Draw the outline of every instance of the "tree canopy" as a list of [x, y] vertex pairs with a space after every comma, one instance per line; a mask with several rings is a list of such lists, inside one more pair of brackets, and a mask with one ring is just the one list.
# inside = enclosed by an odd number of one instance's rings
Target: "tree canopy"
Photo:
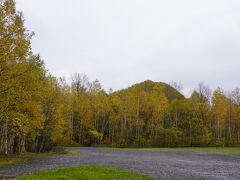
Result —
[[26, 151], [35, 152], [49, 151], [56, 145], [83, 145], [87, 146], [94, 145], [121, 147], [166, 147], [189, 146], [232, 146], [240, 143], [240, 92], [238, 88], [230, 92], [225, 92], [219, 88], [213, 92], [201, 82], [189, 99], [181, 94], [179, 86], [175, 83], [168, 84], [161, 82], [145, 81], [122, 90], [106, 92], [98, 80], [90, 81], [86, 75], [77, 73], [72, 76], [71, 82], [67, 82], [64, 78], [53, 77], [46, 69], [40, 56], [33, 53], [31, 49], [31, 39], [33, 34], [25, 28], [23, 14], [15, 10], [15, 2], [11, 0], [0, 0], [0, 153], [8, 154], [19, 153]]

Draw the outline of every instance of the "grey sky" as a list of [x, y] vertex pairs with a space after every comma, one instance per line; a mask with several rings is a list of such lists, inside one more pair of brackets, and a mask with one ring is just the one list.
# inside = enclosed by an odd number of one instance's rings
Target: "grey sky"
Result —
[[234, 0], [112, 0], [16, 0], [18, 10], [23, 11], [28, 29], [33, 30], [36, 34], [32, 42], [34, 52], [39, 53], [46, 62], [46, 66], [53, 75], [70, 77], [74, 72], [85, 73], [93, 80], [98, 78], [105, 89], [112, 88], [116, 90], [147, 79], [166, 82], [176, 81], [182, 83], [184, 87], [184, 94], [187, 95], [196, 87], [199, 82], [203, 82], [213, 89], [219, 86], [227, 90], [240, 86], [240, 75], [239, 71], [240, 65], [240, 0]]

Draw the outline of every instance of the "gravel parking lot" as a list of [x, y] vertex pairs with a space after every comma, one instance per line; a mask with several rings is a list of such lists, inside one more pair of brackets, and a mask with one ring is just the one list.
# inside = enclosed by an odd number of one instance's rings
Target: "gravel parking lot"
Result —
[[45, 157], [40, 157], [27, 162], [17, 164], [3, 167], [0, 167], [0, 176], [19, 176], [30, 173], [55, 168], [83, 165], [96, 165], [116, 167], [143, 174], [163, 180], [174, 179], [189, 179], [193, 180], [198, 179], [228, 179], [226, 180], [240, 179], [240, 154], [212, 154], [204, 153], [205, 150], [176, 149], [150, 150], [140, 150], [118, 149], [107, 149], [85, 148], [67, 148], [81, 153], [78, 155], [55, 156]]

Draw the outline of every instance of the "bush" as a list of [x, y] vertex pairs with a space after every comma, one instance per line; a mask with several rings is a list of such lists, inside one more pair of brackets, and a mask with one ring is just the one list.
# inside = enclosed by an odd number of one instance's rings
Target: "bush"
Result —
[[82, 147], [83, 145], [74, 141], [68, 146], [73, 147]]
[[116, 147], [122, 148], [127, 147], [127, 145], [125, 139], [121, 138], [117, 140]]
[[144, 138], [143, 138], [139, 138], [135, 140], [134, 145], [134, 146], [140, 148], [149, 146], [148, 145], [147, 139], [146, 141]]

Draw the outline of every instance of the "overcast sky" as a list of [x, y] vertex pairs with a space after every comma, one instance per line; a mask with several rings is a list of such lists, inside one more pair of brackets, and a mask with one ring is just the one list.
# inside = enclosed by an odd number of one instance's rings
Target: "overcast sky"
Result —
[[23, 11], [28, 29], [36, 33], [32, 42], [34, 53], [40, 53], [45, 62], [47, 67], [53, 75], [70, 77], [75, 72], [87, 74], [91, 80], [98, 78], [106, 91], [110, 88], [117, 90], [148, 79], [155, 81], [160, 81], [168, 83], [172, 81], [181, 82], [184, 88], [184, 94], [188, 95], [197, 86], [199, 82], [203, 82], [213, 89], [219, 86], [226, 90], [230, 90], [240, 85], [240, 0], [234, 0], [16, 0], [18, 10]]

